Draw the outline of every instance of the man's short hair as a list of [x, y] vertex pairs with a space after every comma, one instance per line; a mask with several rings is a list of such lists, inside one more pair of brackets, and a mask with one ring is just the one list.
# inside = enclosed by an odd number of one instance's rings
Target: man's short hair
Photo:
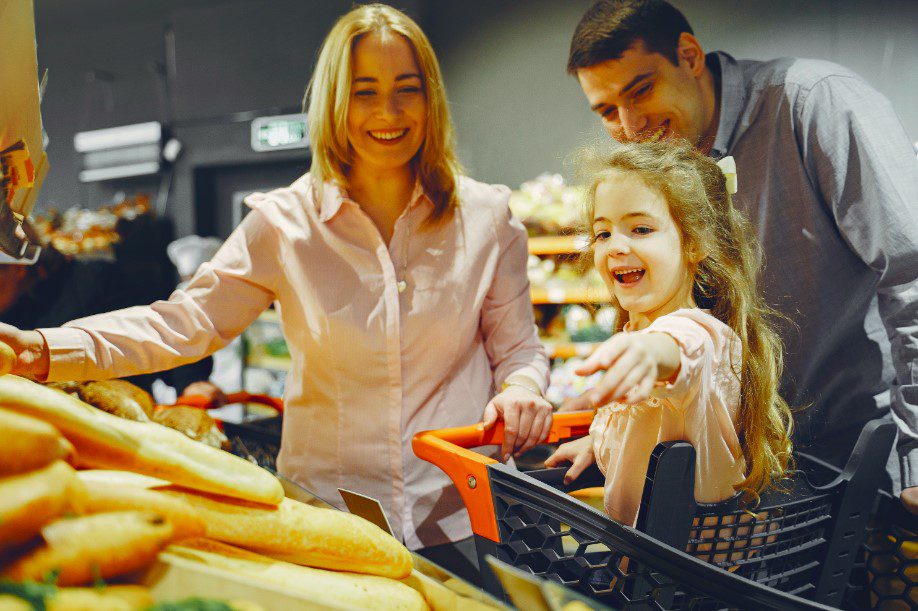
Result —
[[585, 68], [610, 60], [619, 60], [624, 52], [640, 40], [648, 52], [661, 54], [674, 64], [678, 65], [677, 47], [680, 35], [684, 32], [693, 34], [693, 30], [684, 16], [679, 10], [663, 0], [599, 0], [588, 9], [577, 26], [572, 39], [567, 67], [568, 73], [575, 76], [578, 69]]

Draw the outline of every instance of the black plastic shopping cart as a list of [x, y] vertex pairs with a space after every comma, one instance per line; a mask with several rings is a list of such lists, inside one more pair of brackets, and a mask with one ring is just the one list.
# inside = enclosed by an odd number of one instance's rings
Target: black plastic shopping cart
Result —
[[[891, 423], [870, 423], [865, 429], [845, 469], [826, 485], [812, 486], [804, 469], [797, 472], [780, 491], [767, 493], [751, 512], [740, 507], [737, 499], [708, 505], [694, 503], [694, 449], [683, 442], [660, 444], [651, 457], [637, 529], [622, 525], [568, 494], [571, 490], [603, 484], [598, 471], [584, 474], [569, 487], [563, 485], [564, 468], [522, 472], [467, 449], [501, 444], [504, 432], [500, 423], [487, 432], [481, 425], [421, 433], [413, 441], [414, 453], [444, 470], [458, 487], [469, 511], [482, 568], [487, 554], [536, 576], [563, 584], [613, 608], [670, 609], [749, 608], [796, 609], [837, 607], [842, 601], [857, 548], [862, 544], [879, 479], [896, 433]], [[548, 443], [587, 435], [592, 413], [556, 414]], [[492, 593], [500, 593], [499, 585], [489, 570], [482, 570], [483, 585]]]

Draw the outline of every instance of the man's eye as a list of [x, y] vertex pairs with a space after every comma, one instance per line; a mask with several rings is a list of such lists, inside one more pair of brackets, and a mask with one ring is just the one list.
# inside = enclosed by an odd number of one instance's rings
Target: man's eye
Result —
[[616, 119], [618, 114], [617, 107], [609, 107], [603, 111], [602, 114], [603, 119], [611, 121]]
[[642, 86], [633, 92], [632, 98], [638, 98], [642, 97], [650, 92], [653, 86], [651, 82]]
[[648, 226], [636, 226], [632, 231], [639, 235], [646, 235], [651, 233], [655, 230]]

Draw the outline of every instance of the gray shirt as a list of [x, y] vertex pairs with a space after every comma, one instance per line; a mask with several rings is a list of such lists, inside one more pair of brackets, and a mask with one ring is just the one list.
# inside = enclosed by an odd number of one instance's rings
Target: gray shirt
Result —
[[[740, 60], [719, 51], [708, 56], [709, 67], [720, 74], [720, 116], [712, 157], [733, 156], [737, 164], [739, 189], [734, 202], [755, 223], [764, 252], [763, 289], [767, 302], [794, 321], [780, 329], [787, 349], [781, 393], [793, 406], [810, 405], [796, 414], [795, 446], [843, 466], [864, 423], [890, 413], [898, 426], [902, 487], [918, 486], [918, 212], [918, 159], [889, 101], [848, 69], [823, 61], [784, 58], [765, 62]], [[889, 461], [895, 492], [899, 490], [896, 460]]]

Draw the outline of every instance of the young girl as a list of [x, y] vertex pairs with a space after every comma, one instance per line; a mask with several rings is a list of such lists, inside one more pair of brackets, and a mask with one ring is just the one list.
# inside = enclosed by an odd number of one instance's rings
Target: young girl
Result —
[[576, 371], [583, 376], [605, 370], [602, 380], [586, 396], [598, 408], [588, 437], [562, 445], [545, 465], [573, 462], [565, 480], [570, 481], [595, 459], [606, 477], [604, 504], [609, 516], [628, 525], [635, 524], [650, 454], [658, 442], [685, 439], [696, 449], [695, 498], [700, 502], [717, 502], [741, 490], [749, 501], [784, 475], [790, 455], [791, 412], [777, 390], [782, 364], [782, 344], [769, 323], [772, 313], [756, 290], [758, 255], [748, 223], [732, 205], [730, 195], [735, 189], [735, 175], [729, 180], [714, 161], [685, 144], [661, 143], [627, 144], [591, 162], [587, 207], [594, 243], [594, 263], [609, 288], [619, 313], [618, 333], [602, 345]]

